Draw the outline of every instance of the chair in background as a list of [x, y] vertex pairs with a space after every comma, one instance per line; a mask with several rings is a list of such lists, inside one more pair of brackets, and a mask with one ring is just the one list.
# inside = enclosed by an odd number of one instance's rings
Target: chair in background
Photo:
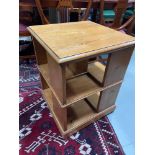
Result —
[[[86, 9], [82, 8], [74, 8], [73, 4], [72, 6], [72, 1], [68, 0], [59, 0], [59, 2], [57, 6], [58, 20], [59, 23], [64, 23], [66, 22], [75, 21], [75, 19], [72, 15], [72, 18], [70, 18], [70, 14], [72, 13], [76, 13], [77, 11], [78, 15], [77, 21], [84, 21], [88, 19], [90, 12], [90, 11], [92, 4], [92, 0], [88, 0], [87, 8]], [[48, 24], [50, 23], [49, 19], [45, 16], [43, 8], [41, 4], [41, 1], [39, 0], [35, 0], [36, 5], [40, 16], [41, 18], [42, 24]], [[90, 61], [93, 61], [97, 58], [92, 58], [94, 59], [90, 59]]]
[[[19, 10], [19, 36], [20, 38], [19, 43], [19, 58], [20, 60], [24, 59], [35, 58], [33, 46], [32, 41], [30, 40], [30, 34], [27, 29], [27, 26], [33, 25], [33, 11], [31, 7], [25, 6], [24, 7], [20, 7]], [[28, 38], [29, 38], [29, 39], [25, 39]]]
[[[132, 32], [132, 31], [134, 27], [135, 21], [134, 21], [135, 19], [134, 10], [131, 14], [131, 10], [130, 12], [128, 8], [127, 10], [128, 4], [128, 0], [118, 0], [116, 7], [114, 9], [114, 13], [112, 14], [112, 18], [114, 14], [114, 19], [112, 23], [108, 24], [110, 23], [107, 24], [105, 21], [103, 13], [104, 13], [104, 0], [101, 0], [100, 3], [100, 13], [99, 17], [100, 19], [99, 23], [103, 25], [107, 26], [122, 32], [125, 33], [129, 34], [130, 35], [135, 35]], [[127, 17], [127, 20], [123, 23], [124, 16], [125, 17]]]
[[[69, 22], [70, 20], [70, 14], [74, 8], [72, 4], [72, 1], [70, 0], [59, 0], [59, 2], [57, 6], [58, 16], [58, 20], [60, 23]], [[92, 0], [88, 0], [88, 4], [86, 9], [85, 12], [82, 10], [84, 9], [76, 8], [75, 7], [75, 11], [76, 9], [79, 15], [78, 20], [87, 20], [89, 16], [90, 8], [91, 10]], [[36, 5], [40, 16], [41, 18], [42, 24], [48, 24], [50, 23], [48, 18], [45, 16], [40, 0], [35, 0]], [[82, 14], [83, 12], [83, 15], [80, 14]]]
[[[107, 10], [103, 10], [104, 22], [107, 23], [113, 23], [114, 21], [115, 16], [115, 12], [114, 9], [105, 9]], [[128, 20], [130, 16], [131, 17], [134, 13], [134, 8], [133, 7], [129, 7], [129, 9], [128, 7], [123, 16], [124, 20]]]
[[115, 11], [111, 9], [112, 10], [103, 10], [104, 22], [107, 23], [112, 23], [114, 20], [115, 15]]
[[[113, 11], [110, 11], [104, 10], [104, 0], [102, 0], [100, 1], [99, 16], [99, 23], [102, 25], [107, 26], [116, 30], [120, 31], [120, 32], [128, 34], [134, 36], [133, 31], [135, 24], [135, 19], [134, 10], [132, 13], [127, 9], [128, 5], [128, 0], [118, 0], [116, 6]], [[106, 64], [107, 63], [108, 55], [108, 54], [103, 56], [102, 55], [97, 58], [98, 60], [98, 61], [102, 62]], [[109, 19], [107, 24], [105, 21], [106, 21], [105, 18], [107, 18], [110, 17], [110, 21]], [[126, 20], [127, 21], [123, 22], [124, 17], [126, 17]]]

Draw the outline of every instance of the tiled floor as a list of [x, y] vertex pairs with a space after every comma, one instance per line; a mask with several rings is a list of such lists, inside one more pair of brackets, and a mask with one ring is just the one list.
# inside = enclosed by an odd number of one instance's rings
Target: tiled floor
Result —
[[124, 150], [126, 155], [134, 155], [135, 150], [134, 141], [135, 137], [134, 132], [134, 118], [135, 96], [135, 55], [133, 54], [130, 62], [126, 73], [125, 76], [124, 81], [121, 87], [119, 94], [117, 98], [116, 103], [117, 106], [115, 111], [107, 117], [109, 118], [122, 146]]

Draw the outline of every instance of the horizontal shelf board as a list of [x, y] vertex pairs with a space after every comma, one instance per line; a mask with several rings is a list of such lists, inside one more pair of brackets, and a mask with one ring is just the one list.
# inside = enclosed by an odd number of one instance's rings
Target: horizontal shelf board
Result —
[[51, 92], [52, 93], [50, 89], [45, 89], [42, 91], [44, 98], [48, 105], [49, 109], [53, 115], [53, 117], [59, 129], [59, 130], [63, 136], [68, 136], [76, 132], [86, 126], [90, 124], [101, 117], [110, 113], [115, 109], [115, 105], [112, 106], [108, 108], [101, 112], [97, 113], [92, 110], [92, 108], [83, 100], [77, 102], [79, 103], [70, 106], [69, 108], [68, 106], [68, 118], [67, 129], [68, 130], [64, 131], [58, 119], [53, 110], [52, 106], [53, 102], [52, 104]]
[[98, 81], [102, 83], [105, 71], [106, 66], [99, 62], [92, 62], [94, 63], [89, 63], [88, 68], [88, 72], [95, 77]]
[[66, 87], [67, 103], [67, 104], [70, 103], [77, 101], [86, 97], [98, 91], [102, 90], [102, 86], [101, 88], [95, 81], [85, 74], [86, 75], [82, 75], [73, 79], [67, 81]]

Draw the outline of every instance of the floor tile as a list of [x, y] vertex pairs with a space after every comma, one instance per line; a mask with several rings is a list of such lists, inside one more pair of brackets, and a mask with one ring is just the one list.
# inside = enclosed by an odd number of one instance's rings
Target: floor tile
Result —
[[135, 149], [133, 144], [129, 145], [128, 145], [124, 147], [123, 148], [126, 155], [135, 155]]

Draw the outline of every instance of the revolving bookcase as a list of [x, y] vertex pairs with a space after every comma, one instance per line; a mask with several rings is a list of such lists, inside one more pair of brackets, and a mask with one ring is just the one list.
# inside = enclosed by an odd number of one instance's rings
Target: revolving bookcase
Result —
[[42, 86], [42, 92], [45, 99], [61, 134], [65, 138], [69, 136], [88, 125], [99, 118], [112, 112], [115, 108], [115, 101], [122, 83], [123, 78], [134, 49], [134, 37], [122, 33], [95, 23], [88, 21], [83, 21], [81, 22], [77, 22], [58, 24], [54, 24], [35, 26], [30, 26], [28, 29], [33, 38], [33, 42]]

